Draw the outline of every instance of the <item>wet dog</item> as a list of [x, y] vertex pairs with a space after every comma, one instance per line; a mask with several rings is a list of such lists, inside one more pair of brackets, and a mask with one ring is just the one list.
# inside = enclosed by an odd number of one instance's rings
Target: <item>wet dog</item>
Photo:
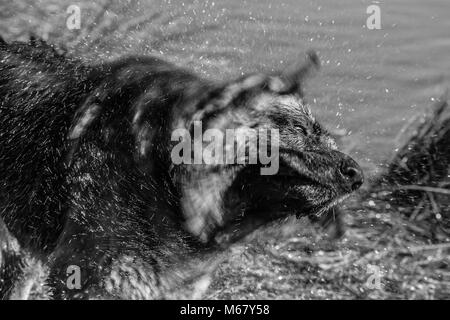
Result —
[[[6, 227], [21, 247], [45, 264], [48, 298], [102, 298], [153, 299], [177, 297], [177, 288], [187, 288], [192, 283], [205, 287], [205, 280], [214, 269], [217, 253], [261, 226], [289, 215], [323, 217], [363, 183], [363, 174], [357, 163], [348, 156], [338, 151], [335, 142], [314, 117], [304, 101], [302, 87], [305, 77], [319, 67], [319, 61], [315, 53], [309, 53], [305, 62], [286, 71], [275, 74], [252, 74], [227, 83], [214, 83], [157, 58], [135, 56], [96, 65], [86, 65], [76, 58], [68, 57], [42, 41], [33, 40], [29, 43], [0, 43], [0, 211]], [[199, 121], [204, 132], [209, 129], [250, 131], [276, 130], [278, 171], [274, 174], [264, 175], [260, 172], [268, 164], [233, 161], [209, 164], [174, 163], [172, 133], [179, 128], [191, 133]], [[245, 149], [269, 147], [249, 139]], [[3, 279], [3, 292], [11, 292], [11, 280]], [[236, 142], [225, 142], [223, 149], [233, 149]], [[79, 278], [73, 278], [68, 270], [79, 270]]]

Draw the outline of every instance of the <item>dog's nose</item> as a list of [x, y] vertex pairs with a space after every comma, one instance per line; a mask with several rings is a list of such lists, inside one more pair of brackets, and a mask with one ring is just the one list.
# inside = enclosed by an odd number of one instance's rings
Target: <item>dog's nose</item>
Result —
[[354, 191], [361, 187], [364, 181], [364, 175], [362, 170], [358, 164], [352, 159], [348, 156], [347, 158], [343, 160], [341, 164], [340, 171], [343, 177], [344, 177], [352, 191]]

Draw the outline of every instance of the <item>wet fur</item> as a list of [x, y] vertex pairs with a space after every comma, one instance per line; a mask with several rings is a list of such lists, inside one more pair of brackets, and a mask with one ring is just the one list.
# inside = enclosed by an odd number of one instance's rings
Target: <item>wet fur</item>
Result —
[[[4, 298], [14, 297], [14, 286], [30, 264], [37, 264], [42, 273], [32, 279], [45, 279], [45, 292], [40, 295], [50, 298], [101, 298], [156, 299], [175, 297], [192, 297], [192, 293], [179, 293], [179, 288], [198, 290], [197, 282], [203, 288], [218, 262], [226, 256], [226, 247], [258, 227], [288, 214], [314, 215], [333, 200], [352, 191], [336, 172], [336, 164], [348, 158], [337, 151], [332, 140], [303, 104], [301, 89], [291, 76], [252, 75], [227, 83], [213, 83], [159, 59], [151, 57], [129, 57], [108, 63], [89, 66], [74, 58], [67, 57], [42, 41], [34, 40], [29, 43], [0, 43], [0, 206], [2, 233], [2, 257], [3, 271], [0, 292]], [[202, 120], [206, 128], [268, 127], [281, 129], [281, 156], [285, 176], [263, 177], [255, 173], [259, 167], [245, 165], [227, 166], [174, 166], [170, 159], [171, 131], [181, 127], [190, 128], [194, 120]], [[71, 264], [81, 268], [82, 286], [81, 290], [68, 290], [66, 269]], [[8, 244], [17, 240], [23, 250], [13, 251]], [[304, 177], [312, 185], [298, 186]], [[34, 297], [30, 292], [19, 297]]]

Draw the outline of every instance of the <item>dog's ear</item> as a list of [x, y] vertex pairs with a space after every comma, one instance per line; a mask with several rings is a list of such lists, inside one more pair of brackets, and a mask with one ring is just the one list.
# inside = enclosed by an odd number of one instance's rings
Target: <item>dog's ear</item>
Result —
[[249, 75], [227, 84], [212, 91], [199, 105], [200, 106], [191, 119], [193, 121], [200, 121], [209, 115], [212, 115], [225, 108], [232, 105], [238, 105], [244, 101], [247, 93], [249, 95], [265, 91], [282, 95], [293, 94], [298, 94], [303, 97], [302, 86], [305, 78], [320, 68], [320, 59], [314, 51], [307, 51], [306, 58], [301, 64], [294, 65], [290, 67], [283, 72], [273, 76], [262, 74], [257, 74]]
[[254, 92], [266, 88], [267, 86], [268, 77], [263, 74], [253, 74], [225, 84], [220, 86], [213, 90], [199, 102], [197, 110], [191, 118], [191, 124], [195, 121], [200, 121], [204, 120], [210, 116], [215, 114], [232, 105], [239, 105], [240, 101], [244, 98], [246, 93]]
[[296, 93], [303, 97], [302, 86], [304, 79], [320, 68], [320, 59], [314, 51], [308, 51], [305, 59], [303, 63], [296, 65], [294, 65], [285, 70], [280, 76], [271, 78], [271, 80], [269, 83], [270, 90], [271, 90], [280, 94], [292, 94]]

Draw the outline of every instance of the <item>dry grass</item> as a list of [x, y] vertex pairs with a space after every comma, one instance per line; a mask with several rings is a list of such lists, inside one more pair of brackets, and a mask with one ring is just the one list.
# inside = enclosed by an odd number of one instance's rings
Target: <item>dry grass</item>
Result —
[[[419, 234], [426, 232], [394, 211], [386, 208], [386, 203], [370, 199], [360, 203], [354, 203], [347, 211], [346, 221], [348, 229], [344, 237], [338, 240], [332, 239], [316, 226], [312, 226], [306, 221], [289, 221], [281, 228], [271, 228], [262, 233], [248, 245], [236, 248], [231, 260], [220, 271], [209, 297], [217, 299], [450, 299], [450, 245], [448, 237], [443, 243], [433, 243]], [[374, 273], [369, 273], [371, 266], [380, 269], [380, 288], [374, 288], [367, 285], [369, 278]]]

